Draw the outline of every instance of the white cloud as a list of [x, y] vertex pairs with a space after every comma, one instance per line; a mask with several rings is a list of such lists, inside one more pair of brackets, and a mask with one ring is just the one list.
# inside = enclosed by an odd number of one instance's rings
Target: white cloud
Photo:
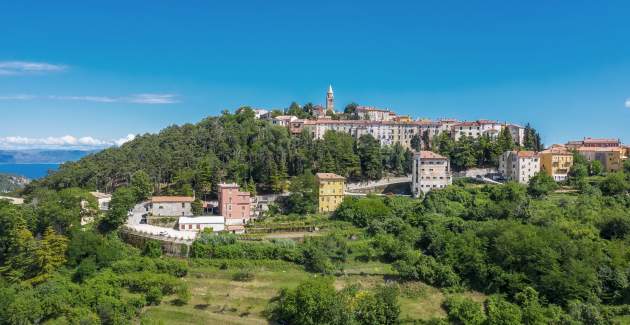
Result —
[[119, 100], [118, 99], [114, 97], [100, 96], [48, 96], [48, 98], [58, 100], [62, 100], [83, 101], [93, 102], [108, 103], [116, 102]]
[[4, 95], [0, 96], [0, 100], [27, 100], [34, 99], [35, 97], [35, 96], [24, 94], [18, 94], [16, 95]]
[[59, 95], [41, 96], [25, 94], [11, 95], [0, 95], [0, 100], [24, 100], [43, 99], [67, 101], [77, 101], [103, 103], [119, 103], [142, 104], [154, 105], [159, 104], [172, 104], [179, 103], [178, 96], [174, 94], [159, 94], [156, 93], [152, 94], [135, 94], [127, 96], [118, 97], [110, 96], [73, 96]]
[[17, 136], [0, 137], [0, 149], [83, 149], [87, 150], [94, 149], [100, 149], [115, 146], [119, 146], [134, 139], [136, 135], [130, 134], [125, 137], [115, 140], [106, 140], [95, 138], [90, 136], [80, 137], [76, 137], [71, 135], [67, 135], [59, 137], [55, 137], [33, 138]]
[[129, 100], [131, 103], [146, 104], [169, 104], [178, 103], [177, 96], [173, 94], [138, 94], [130, 97]]
[[8, 76], [13, 75], [19, 75], [30, 74], [43, 73], [60, 72], [66, 70], [67, 66], [63, 65], [40, 62], [14, 61], [0, 61], [0, 75]]
[[630, 99], [627, 99], [625, 102], [625, 107], [630, 108]]

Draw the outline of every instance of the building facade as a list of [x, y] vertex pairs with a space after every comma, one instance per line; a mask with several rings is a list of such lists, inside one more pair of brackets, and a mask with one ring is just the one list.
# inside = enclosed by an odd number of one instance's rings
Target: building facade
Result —
[[416, 197], [423, 193], [423, 194], [435, 189], [440, 189], [452, 184], [452, 173], [449, 160], [445, 157], [430, 151], [420, 151], [414, 154], [412, 165], [412, 194]]
[[180, 196], [155, 196], [151, 198], [149, 206], [149, 212], [151, 212], [153, 216], [191, 216], [193, 215], [191, 207], [191, 203], [194, 201], [194, 197]]
[[180, 217], [178, 220], [178, 229], [182, 231], [189, 231], [200, 232], [207, 228], [213, 229], [213, 232], [219, 232], [225, 230], [225, 220], [223, 216], [201, 216], [199, 217]]
[[499, 158], [499, 171], [506, 179], [518, 182], [522, 184], [528, 184], [530, 179], [540, 171], [540, 159], [538, 154], [533, 151], [507, 151]]
[[219, 206], [219, 214], [225, 218], [226, 230], [239, 233], [244, 231], [244, 226], [251, 218], [251, 200], [250, 193], [241, 191], [238, 185], [234, 183], [227, 184], [223, 183], [218, 185], [219, 191], [219, 198], [218, 202]]
[[573, 154], [563, 146], [551, 146], [551, 147], [539, 153], [540, 158], [541, 170], [550, 176], [556, 181], [565, 181], [568, 177], [569, 172], [573, 164]]
[[318, 192], [318, 210], [320, 213], [331, 212], [335, 210], [343, 201], [345, 189], [345, 178], [339, 175], [332, 173], [316, 173], [316, 180]]
[[600, 138], [596, 138], [586, 137], [581, 140], [569, 141], [566, 145], [567, 149], [572, 150], [576, 150], [581, 147], [594, 148], [596, 147], [601, 148], [614, 148], [622, 146], [620, 139]]
[[366, 106], [357, 106], [354, 114], [359, 120], [380, 121], [393, 121], [397, 118], [396, 114], [388, 109], [383, 109], [374, 107]]
[[582, 146], [577, 149], [577, 152], [590, 162], [597, 160], [601, 163], [602, 167], [605, 172], [616, 172], [622, 170], [623, 166], [623, 162], [626, 158], [623, 154], [625, 150], [621, 147], [590, 147]]

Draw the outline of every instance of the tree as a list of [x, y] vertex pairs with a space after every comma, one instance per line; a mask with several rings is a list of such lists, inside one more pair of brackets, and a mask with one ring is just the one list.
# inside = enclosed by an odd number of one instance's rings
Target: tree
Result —
[[625, 193], [630, 187], [626, 179], [624, 174], [620, 172], [615, 173], [611, 173], [607, 175], [600, 185], [602, 192], [608, 195], [615, 195]]
[[360, 119], [360, 117], [356, 114], [356, 110], [358, 106], [358, 104], [354, 102], [351, 103], [345, 106], [344, 110], [344, 114], [345, 114], [351, 119]]
[[453, 296], [449, 296], [444, 303], [444, 304], [447, 311], [449, 320], [457, 324], [470, 325], [482, 325], [487, 320], [482, 310], [482, 306], [468, 298]]
[[411, 148], [416, 151], [418, 151], [422, 150], [423, 144], [422, 146], [422, 141], [423, 141], [420, 135], [418, 134], [414, 134], [411, 139], [410, 142]]
[[498, 146], [501, 150], [501, 152], [512, 150], [515, 148], [515, 143], [508, 128], [504, 127], [500, 132], [497, 140], [497, 144]]
[[163, 256], [162, 255], [162, 246], [160, 242], [156, 240], [147, 240], [144, 245], [142, 253], [145, 256], [154, 258]]
[[131, 182], [131, 186], [134, 190], [136, 195], [136, 202], [139, 202], [145, 200], [153, 194], [153, 184], [148, 174], [142, 170], [140, 170], [133, 174]]
[[602, 163], [598, 160], [593, 160], [590, 165], [590, 175], [592, 176], [596, 176], [601, 175], [601, 174], [603, 170]]
[[357, 145], [357, 149], [361, 165], [361, 173], [363, 178], [369, 180], [377, 180], [381, 178], [383, 170], [380, 144], [372, 135], [362, 135], [359, 139]]
[[507, 301], [502, 296], [494, 295], [487, 299], [486, 302], [487, 324], [490, 325], [517, 325], [522, 324], [522, 313], [520, 307]]
[[528, 192], [531, 196], [536, 197], [541, 197], [546, 195], [555, 190], [558, 186], [554, 179], [545, 172], [542, 171], [535, 174], [530, 180], [528, 186]]
[[204, 211], [203, 203], [201, 200], [197, 199], [195, 199], [191, 204], [191, 213], [192, 211], [193, 215], [198, 216], [203, 215]]
[[113, 194], [110, 202], [109, 209], [103, 220], [101, 230], [108, 231], [114, 230], [126, 222], [129, 212], [134, 206], [137, 197], [134, 189], [127, 187], [119, 187]]

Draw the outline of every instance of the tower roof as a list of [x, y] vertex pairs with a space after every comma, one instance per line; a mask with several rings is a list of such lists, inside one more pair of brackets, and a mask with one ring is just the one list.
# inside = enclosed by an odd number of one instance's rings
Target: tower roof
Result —
[[333, 93], [332, 85], [329, 85], [328, 93], [331, 94]]

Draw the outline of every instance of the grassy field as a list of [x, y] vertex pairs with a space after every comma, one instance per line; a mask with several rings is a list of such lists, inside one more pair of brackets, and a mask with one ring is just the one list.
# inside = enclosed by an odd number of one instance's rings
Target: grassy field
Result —
[[[297, 286], [300, 282], [310, 277], [321, 276], [306, 272], [298, 265], [279, 261], [233, 261], [207, 260], [194, 263], [185, 279], [190, 287], [192, 296], [188, 305], [178, 306], [173, 303], [174, 297], [166, 297], [161, 305], [145, 308], [141, 316], [141, 324], [269, 324], [264, 313], [270, 299], [275, 296], [281, 288], [289, 288]], [[441, 306], [445, 296], [440, 290], [419, 282], [401, 284], [401, 296], [400, 300], [403, 319], [408, 321], [436, 317], [445, 317], [445, 313]], [[369, 287], [383, 283], [392, 277], [392, 270], [389, 265], [376, 262], [363, 263], [351, 262], [346, 265], [344, 275], [337, 276], [335, 284], [338, 289], [353, 284]], [[233, 275], [242, 270], [247, 270], [256, 275], [249, 281], [236, 281]], [[481, 294], [469, 292], [463, 294], [480, 302], [486, 298]]]

